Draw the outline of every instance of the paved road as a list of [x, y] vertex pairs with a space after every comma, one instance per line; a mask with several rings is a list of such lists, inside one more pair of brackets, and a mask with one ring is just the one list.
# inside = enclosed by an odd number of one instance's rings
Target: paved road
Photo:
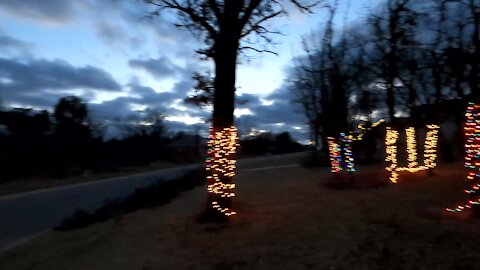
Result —
[[[161, 170], [103, 180], [47, 189], [0, 197], [0, 251], [7, 249], [38, 234], [49, 230], [59, 224], [65, 218], [71, 216], [76, 209], [89, 210], [95, 209], [102, 205], [104, 201], [125, 197], [132, 193], [137, 188], [151, 185], [160, 179], [169, 180], [181, 175], [189, 170], [203, 165], [191, 165], [181, 167]], [[284, 155], [245, 159], [238, 162], [239, 171], [260, 170], [262, 165], [301, 154]], [[272, 169], [276, 166], [269, 166], [264, 169]], [[285, 167], [285, 165], [280, 165], [276, 167]]]

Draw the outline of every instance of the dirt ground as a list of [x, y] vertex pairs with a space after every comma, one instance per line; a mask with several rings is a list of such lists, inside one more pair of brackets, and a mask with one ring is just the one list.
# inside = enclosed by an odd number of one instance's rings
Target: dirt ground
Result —
[[[334, 189], [324, 185], [332, 180], [328, 169], [287, 168], [242, 172], [236, 177], [237, 188], [235, 201], [238, 213], [229, 224], [198, 224], [195, 217], [203, 210], [206, 198], [203, 187], [185, 193], [179, 198], [165, 206], [143, 210], [100, 224], [69, 232], [52, 232], [21, 246], [0, 255], [0, 269], [43, 269], [47, 270], [66, 269], [140, 269], [144, 270], [151, 269], [480, 269], [480, 258], [478, 244], [480, 240], [480, 222], [469, 217], [468, 213], [455, 217], [451, 214], [446, 214], [443, 209], [465, 199], [462, 189], [466, 185], [461, 164], [439, 166], [434, 176], [428, 176], [424, 173], [413, 175], [402, 174], [397, 185], [360, 185], [352, 188]], [[360, 169], [355, 181], [382, 183], [381, 177], [386, 177], [381, 168], [364, 170]]]

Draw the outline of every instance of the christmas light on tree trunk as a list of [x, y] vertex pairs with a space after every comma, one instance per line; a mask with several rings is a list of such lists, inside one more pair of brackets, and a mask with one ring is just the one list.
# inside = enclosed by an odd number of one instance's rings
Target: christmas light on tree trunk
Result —
[[386, 147], [386, 157], [385, 161], [391, 164], [385, 168], [385, 169], [391, 173], [390, 177], [390, 181], [393, 183], [397, 183], [399, 175], [397, 169], [397, 146], [395, 145], [398, 138], [398, 131], [394, 130], [393, 130], [389, 127], [387, 127], [386, 132], [386, 137], [385, 141]]
[[211, 207], [227, 216], [235, 215], [237, 213], [231, 209], [231, 197], [235, 196], [234, 190], [235, 184], [231, 183], [235, 174], [236, 162], [234, 157], [238, 143], [237, 130], [235, 126], [231, 126], [218, 131], [216, 131], [211, 126], [210, 131], [210, 135], [208, 143], [208, 156], [206, 160], [207, 180], [208, 184], [207, 188], [208, 192], [212, 195], [210, 201]]
[[345, 162], [344, 168], [346, 169], [348, 173], [352, 173], [355, 172], [355, 168], [353, 155], [352, 150], [352, 140], [353, 136], [351, 135], [346, 135], [343, 133], [341, 133], [341, 137], [343, 142], [344, 142], [344, 146], [343, 150]]
[[390, 178], [391, 183], [398, 183], [399, 172], [404, 171], [412, 173], [435, 168], [436, 164], [438, 139], [438, 131], [440, 127], [437, 125], [426, 125], [427, 131], [424, 150], [424, 165], [420, 166], [418, 165], [417, 156], [417, 145], [415, 135], [415, 129], [412, 127], [405, 129], [407, 144], [407, 153], [408, 167], [399, 167], [398, 165], [397, 152], [398, 154], [396, 143], [399, 136], [399, 132], [389, 127], [387, 129], [385, 142], [386, 148], [386, 157], [385, 161], [389, 164], [385, 169], [391, 173]]
[[334, 173], [338, 173], [343, 170], [347, 171], [349, 173], [355, 172], [355, 168], [353, 155], [352, 150], [352, 145], [353, 135], [347, 135], [341, 132], [339, 141], [332, 137], [328, 137], [327, 140], [329, 147], [330, 158], [331, 164], [331, 171]]
[[469, 101], [465, 114], [466, 120], [464, 127], [465, 143], [465, 161], [464, 165], [467, 171], [467, 179], [472, 182], [471, 186], [464, 191], [471, 197], [466, 202], [453, 208], [446, 208], [447, 211], [452, 212], [461, 212], [466, 209], [470, 209], [475, 205], [480, 205], [480, 131], [480, 105]]
[[331, 171], [334, 173], [338, 173], [343, 170], [344, 170], [351, 174], [356, 171], [354, 161], [352, 147], [352, 142], [362, 140], [365, 133], [376, 127], [385, 121], [382, 119], [369, 126], [371, 127], [365, 128], [361, 123], [357, 126], [360, 131], [360, 134], [354, 135], [351, 131], [348, 135], [345, 133], [340, 133], [340, 137], [337, 143], [337, 139], [333, 137], [327, 137], [327, 141], [329, 148], [330, 159], [331, 165]]
[[337, 173], [341, 171], [342, 169], [340, 163], [341, 165], [341, 149], [339, 144], [337, 144], [335, 138], [331, 137], [328, 137], [327, 140], [329, 148], [330, 157], [331, 165], [331, 170], [333, 173]]

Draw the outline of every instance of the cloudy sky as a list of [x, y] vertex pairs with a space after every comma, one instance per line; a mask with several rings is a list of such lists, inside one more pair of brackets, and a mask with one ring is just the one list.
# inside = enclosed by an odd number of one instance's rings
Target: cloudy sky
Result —
[[[211, 67], [208, 62], [200, 61], [193, 51], [203, 45], [187, 31], [175, 28], [172, 23], [176, 18], [170, 14], [163, 14], [152, 19], [147, 18], [149, 7], [138, 0], [1, 0], [0, 5], [0, 98], [5, 107], [30, 107], [42, 109], [51, 109], [60, 97], [75, 94], [87, 101], [93, 120], [99, 122], [107, 120], [112, 123], [129, 119], [139, 119], [143, 114], [138, 111], [153, 110], [166, 114], [166, 122], [171, 131], [191, 130], [195, 127], [206, 127], [205, 120], [211, 115], [207, 108], [203, 110], [186, 105], [182, 101], [192, 90], [194, 83], [191, 78], [193, 73], [208, 71]], [[292, 10], [289, 17], [277, 19], [271, 26], [282, 31], [285, 36], [275, 36], [276, 45], [270, 48], [278, 52], [278, 56], [267, 54], [249, 54], [237, 69], [237, 97], [249, 101], [238, 107], [235, 113], [237, 117], [236, 124], [244, 131], [252, 128], [276, 132], [289, 131], [299, 140], [307, 139], [305, 121], [298, 109], [292, 104], [285, 78], [289, 77], [287, 71], [292, 58], [301, 54], [301, 37], [314, 29], [321, 27], [326, 19], [326, 13], [319, 10], [316, 14], [308, 16]], [[340, 0], [341, 4], [335, 27], [342, 27], [343, 23], [352, 24], [359, 23], [369, 9], [378, 5], [382, 0]], [[113, 127], [107, 131], [111, 135], [116, 132]]]

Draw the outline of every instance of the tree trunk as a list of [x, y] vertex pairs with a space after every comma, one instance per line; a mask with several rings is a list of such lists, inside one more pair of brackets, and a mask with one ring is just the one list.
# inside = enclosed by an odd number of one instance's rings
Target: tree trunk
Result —
[[[235, 85], [236, 77], [236, 68], [237, 56], [239, 48], [239, 38], [232, 29], [227, 29], [219, 34], [215, 44], [214, 61], [215, 67], [213, 111], [213, 115], [211, 135], [218, 134], [222, 134], [220, 141], [229, 141], [232, 134], [230, 129], [234, 124]], [[207, 167], [209, 177], [208, 181], [209, 189], [207, 200], [207, 216], [210, 221], [227, 221], [226, 217], [235, 213], [232, 209], [232, 197], [223, 195], [230, 193], [234, 193], [232, 188], [227, 188], [219, 193], [210, 191], [210, 188], [215, 184], [227, 185], [233, 184], [234, 172], [226, 167], [227, 163], [235, 159], [235, 153], [226, 153], [217, 150], [225, 150], [224, 146], [218, 143], [219, 139], [211, 140], [210, 146], [214, 150], [209, 152], [210, 164], [216, 164], [221, 167], [214, 169]], [[219, 162], [219, 159], [225, 160]]]
[[214, 96], [213, 121], [213, 127], [218, 128], [230, 127], [234, 122], [234, 108], [235, 92], [236, 70], [236, 65], [238, 49], [238, 42], [219, 42], [214, 59], [215, 65], [215, 74], [214, 85], [215, 89]]

